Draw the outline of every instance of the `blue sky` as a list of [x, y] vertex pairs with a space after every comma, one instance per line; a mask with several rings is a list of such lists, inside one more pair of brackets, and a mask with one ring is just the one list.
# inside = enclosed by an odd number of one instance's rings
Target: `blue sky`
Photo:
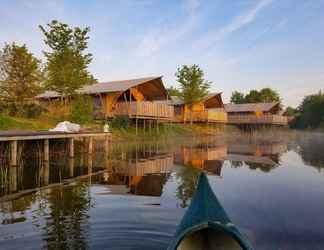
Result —
[[284, 104], [297, 106], [305, 95], [324, 90], [324, 0], [231, 0], [117, 0], [106, 1], [14, 0], [0, 0], [0, 48], [7, 42], [25, 43], [36, 56], [43, 58], [42, 51], [47, 49], [43, 41], [38, 25], [44, 25], [54, 19], [76, 26], [91, 26], [89, 50], [95, 56], [89, 69], [99, 81], [125, 79], [155, 75], [163, 75], [166, 86], [177, 85], [174, 75], [177, 68], [184, 64], [198, 64], [205, 72], [206, 79], [212, 82], [211, 91], [222, 91], [224, 100], [228, 101], [232, 91], [236, 90], [246, 92], [252, 88], [271, 87], [279, 91], [283, 99]]

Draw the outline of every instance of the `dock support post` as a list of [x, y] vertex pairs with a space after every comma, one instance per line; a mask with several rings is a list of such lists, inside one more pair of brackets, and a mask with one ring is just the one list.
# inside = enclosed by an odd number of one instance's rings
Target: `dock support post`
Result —
[[74, 157], [74, 139], [73, 138], [69, 138], [69, 157]]
[[72, 158], [69, 158], [68, 162], [69, 168], [69, 176], [72, 177], [74, 176], [74, 158], [70, 157]]
[[10, 165], [13, 166], [17, 166], [17, 141], [15, 140], [13, 141], [11, 141], [10, 144]]
[[47, 161], [45, 162], [49, 161], [49, 141], [50, 140], [46, 139], [44, 141], [44, 161]]
[[89, 137], [88, 148], [88, 154], [92, 154], [93, 150], [93, 138], [91, 137]]
[[18, 187], [17, 183], [18, 183], [17, 179], [18, 173], [17, 175], [18, 169], [18, 167], [17, 166], [13, 166], [9, 168], [9, 190], [10, 192], [14, 192], [17, 191], [17, 187]]

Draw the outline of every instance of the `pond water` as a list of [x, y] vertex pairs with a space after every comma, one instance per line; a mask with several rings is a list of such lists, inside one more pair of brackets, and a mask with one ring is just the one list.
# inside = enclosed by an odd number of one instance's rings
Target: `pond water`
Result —
[[34, 143], [25, 144], [22, 151], [28, 151], [28, 156], [21, 156], [18, 167], [8, 167], [4, 155], [0, 159], [0, 249], [166, 249], [193, 195], [200, 171], [205, 171], [214, 192], [231, 220], [249, 240], [255, 249], [324, 249], [324, 134], [307, 134], [302, 136], [282, 138], [278, 140], [252, 140], [248, 137], [237, 140], [230, 140], [211, 138], [185, 140], [173, 143], [164, 142], [144, 143], [111, 143], [106, 151], [99, 141], [96, 145], [95, 152], [91, 156], [83, 151], [84, 145], [76, 143], [77, 148], [75, 158], [69, 159], [66, 153], [64, 141], [50, 144], [51, 153], [49, 162], [43, 162], [39, 145]]

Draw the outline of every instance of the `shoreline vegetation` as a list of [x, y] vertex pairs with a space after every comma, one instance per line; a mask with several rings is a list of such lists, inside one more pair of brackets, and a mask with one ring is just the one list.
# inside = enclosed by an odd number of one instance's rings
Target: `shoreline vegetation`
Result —
[[[184, 124], [170, 123], [156, 125], [149, 128], [138, 127], [137, 132], [134, 124], [129, 121], [117, 122], [112, 121], [109, 123], [113, 141], [150, 141], [155, 140], [172, 141], [175, 139], [192, 137], [194, 139], [198, 137], [213, 137], [222, 140], [227, 140], [233, 143], [238, 143], [242, 140], [246, 141], [247, 140], [261, 143], [272, 142], [277, 142], [289, 137], [295, 137], [299, 134], [306, 131], [305, 130], [301, 131], [287, 128], [263, 128], [248, 131], [244, 131], [232, 125], [218, 124], [192, 124], [188, 123]], [[53, 118], [50, 114], [43, 114], [38, 118], [23, 118], [0, 115], [0, 131], [23, 131], [43, 131], [55, 127], [57, 123], [62, 120]], [[82, 125], [82, 129], [86, 131], [103, 131], [103, 121], [93, 121]], [[322, 132], [322, 130], [308, 130], [313, 131]]]

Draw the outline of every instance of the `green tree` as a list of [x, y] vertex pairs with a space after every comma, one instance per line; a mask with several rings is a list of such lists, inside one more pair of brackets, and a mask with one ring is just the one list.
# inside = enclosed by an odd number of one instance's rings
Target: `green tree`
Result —
[[262, 102], [261, 96], [259, 92], [260, 91], [254, 90], [250, 90], [250, 91], [245, 97], [245, 103], [255, 103]]
[[63, 97], [75, 95], [77, 90], [84, 86], [95, 82], [96, 81], [92, 75], [88, 72], [88, 67], [92, 60], [92, 54], [84, 52], [88, 46], [89, 33], [90, 29], [89, 26], [83, 29], [76, 27], [73, 29], [66, 24], [54, 20], [45, 27], [39, 26], [45, 37], [44, 42], [49, 46], [50, 51], [43, 53], [47, 59], [46, 69], [47, 77], [44, 88], [58, 92]]
[[189, 105], [190, 111], [190, 123], [193, 124], [192, 110], [193, 104], [200, 101], [208, 94], [208, 90], [210, 86], [210, 82], [206, 81], [204, 78], [204, 73], [202, 69], [200, 69], [198, 65], [195, 64], [191, 66], [184, 65], [178, 69], [175, 75], [177, 78], [177, 80], [180, 84], [181, 96], [183, 99], [185, 104]]
[[262, 88], [259, 93], [261, 101], [264, 102], [281, 102], [280, 96], [279, 96], [278, 92], [270, 88]]
[[169, 96], [181, 96], [181, 94], [180, 90], [175, 87], [171, 86], [172, 87], [167, 88], [167, 93], [168, 91]]
[[234, 91], [234, 93], [233, 91], [230, 99], [230, 102], [234, 104], [240, 104], [245, 103], [245, 99], [244, 94], [238, 91]]
[[298, 109], [301, 114], [299, 118], [297, 120], [297, 127], [302, 128], [316, 128], [320, 126], [324, 125], [324, 94], [320, 91], [319, 93], [311, 95], [306, 96], [303, 100], [301, 104]]
[[292, 107], [289, 106], [285, 109], [284, 114], [286, 116], [296, 116], [298, 114], [298, 110]]
[[36, 96], [40, 91], [40, 84], [43, 79], [43, 76], [41, 68], [41, 62], [30, 53], [25, 45], [20, 46], [14, 43], [10, 44], [5, 44], [4, 48], [0, 52], [0, 101], [7, 107], [10, 114], [15, 115], [20, 113], [25, 105], [31, 102], [32, 98]]

